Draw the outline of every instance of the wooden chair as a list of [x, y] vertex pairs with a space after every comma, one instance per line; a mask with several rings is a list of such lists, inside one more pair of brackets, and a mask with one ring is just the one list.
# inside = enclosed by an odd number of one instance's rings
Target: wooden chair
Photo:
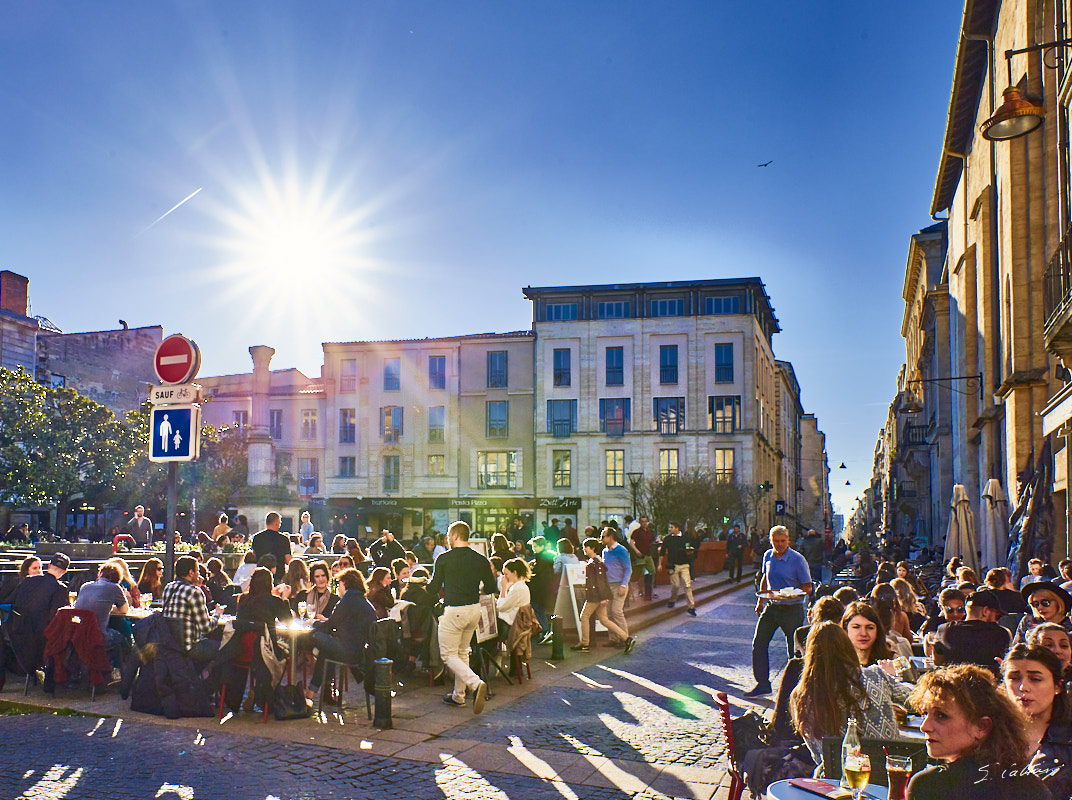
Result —
[[723, 692], [716, 692], [714, 696], [715, 704], [718, 709], [725, 737], [726, 747], [727, 770], [731, 778], [731, 782], [728, 794], [728, 800], [741, 800], [746, 783], [734, 753], [735, 747], [729, 701], [727, 694]]

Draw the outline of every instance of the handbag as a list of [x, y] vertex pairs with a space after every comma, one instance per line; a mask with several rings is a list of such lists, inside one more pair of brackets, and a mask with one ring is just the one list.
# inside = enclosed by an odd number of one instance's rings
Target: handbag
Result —
[[270, 707], [275, 719], [281, 721], [307, 718], [310, 714], [311, 710], [300, 687], [295, 685], [285, 685], [279, 684], [273, 691]]

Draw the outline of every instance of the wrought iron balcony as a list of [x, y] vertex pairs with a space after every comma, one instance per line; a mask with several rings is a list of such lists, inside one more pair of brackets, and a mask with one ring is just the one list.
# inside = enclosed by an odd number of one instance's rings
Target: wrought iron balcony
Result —
[[574, 433], [572, 423], [567, 421], [565, 422], [556, 421], [552, 423], [551, 430], [553, 436], [557, 438], [563, 438], [571, 436]]
[[929, 446], [926, 435], [927, 426], [921, 425], [913, 425], [909, 424], [904, 427], [901, 439], [901, 445], [904, 447], [925, 447]]
[[1065, 232], [1044, 273], [1044, 343], [1046, 348], [1060, 355], [1072, 354], [1072, 226]]

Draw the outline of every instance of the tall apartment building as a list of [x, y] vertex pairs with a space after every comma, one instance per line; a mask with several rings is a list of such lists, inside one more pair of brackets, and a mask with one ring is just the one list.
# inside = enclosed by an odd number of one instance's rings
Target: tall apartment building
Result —
[[804, 492], [801, 480], [802, 443], [801, 420], [803, 413], [800, 389], [794, 370], [790, 362], [777, 360], [778, 377], [777, 392], [777, 422], [776, 444], [779, 455], [779, 465], [778, 478], [775, 482], [775, 498], [783, 503], [780, 523], [786, 525], [794, 539], [796, 534], [805, 532], [809, 526], [804, 526], [800, 520], [799, 508]]
[[778, 374], [770, 340], [781, 329], [759, 278], [630, 284], [526, 288], [523, 294], [532, 301], [535, 342], [535, 477], [537, 496], [571, 498], [585, 520], [620, 518], [631, 510], [630, 479], [681, 474], [694, 467], [710, 468], [725, 480], [754, 484], [779, 481], [779, 450], [776, 442]]

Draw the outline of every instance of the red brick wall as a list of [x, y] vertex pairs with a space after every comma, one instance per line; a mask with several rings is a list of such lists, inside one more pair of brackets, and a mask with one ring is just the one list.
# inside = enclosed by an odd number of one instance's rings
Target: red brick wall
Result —
[[0, 308], [11, 313], [23, 316], [27, 316], [28, 300], [28, 278], [6, 270], [0, 272]]

